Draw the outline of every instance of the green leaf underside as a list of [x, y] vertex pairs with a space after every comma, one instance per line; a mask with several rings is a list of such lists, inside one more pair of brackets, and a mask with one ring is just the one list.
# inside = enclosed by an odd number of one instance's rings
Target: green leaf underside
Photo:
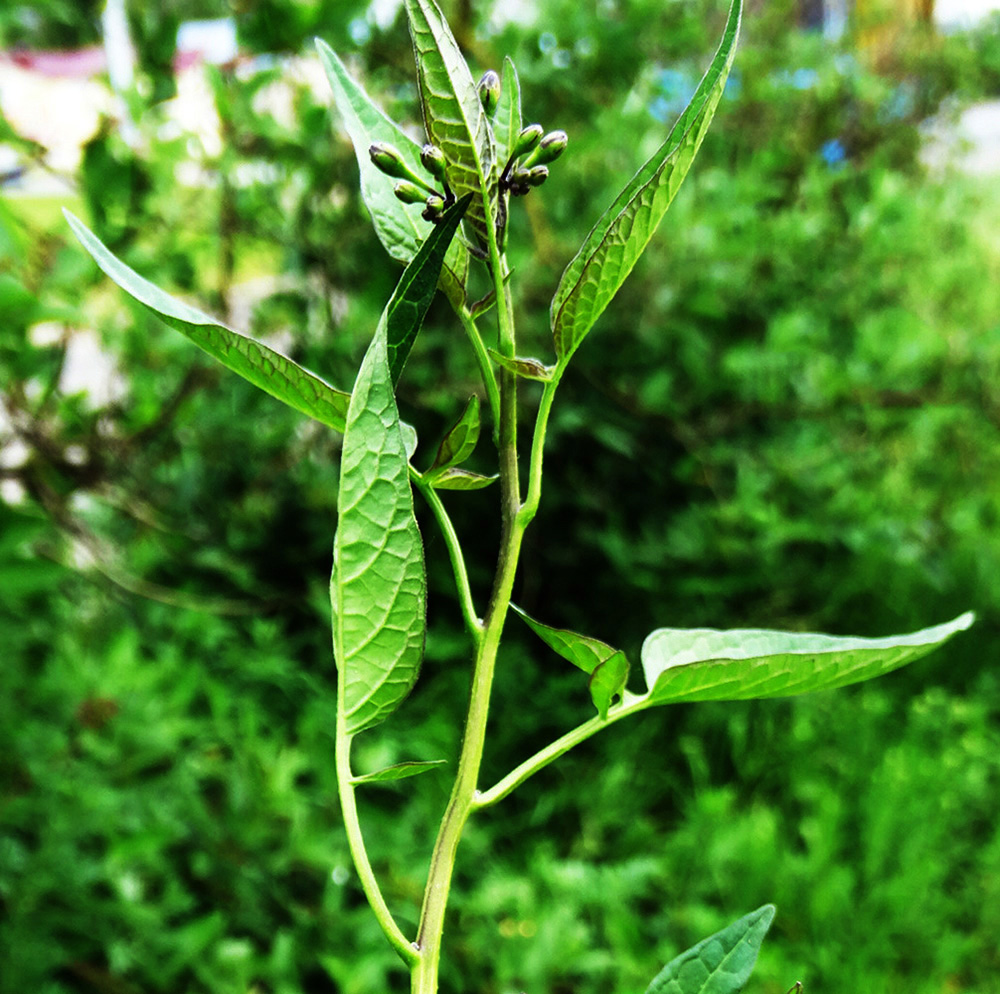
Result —
[[623, 694], [630, 666], [624, 653], [597, 639], [566, 630], [544, 625], [513, 604], [510, 608], [516, 612], [535, 634], [559, 655], [591, 676], [589, 684], [592, 699], [601, 717], [605, 719], [613, 697]]
[[426, 132], [430, 142], [440, 148], [445, 155], [448, 181], [457, 197], [472, 192], [475, 196], [468, 213], [468, 220], [483, 240], [488, 228], [481, 191], [492, 189], [496, 166], [495, 142], [491, 128], [467, 64], [451, 31], [434, 0], [405, 0], [417, 68], [421, 104]]
[[597, 223], [562, 276], [551, 306], [551, 325], [556, 353], [563, 364], [570, 358], [628, 276], [656, 230], [692, 164], [720, 100], [734, 58], [743, 0], [733, 0], [721, 45], [693, 97], [661, 146], [636, 174]]
[[434, 226], [416, 254], [405, 270], [386, 308], [387, 350], [391, 379], [395, 387], [437, 288], [444, 258], [472, 197], [468, 194], [446, 211]]
[[668, 963], [647, 988], [646, 994], [738, 994], [742, 991], [754, 968], [763, 939], [774, 918], [775, 908], [771, 905], [765, 905], [697, 944]]
[[556, 367], [545, 366], [541, 361], [532, 357], [507, 357], [493, 349], [488, 349], [491, 358], [505, 369], [525, 378], [545, 382], [551, 380]]
[[417, 679], [422, 658], [425, 632], [426, 590], [422, 543], [415, 518], [408, 474], [406, 446], [393, 393], [386, 346], [386, 324], [384, 315], [362, 364], [351, 399], [343, 443], [331, 595], [335, 656], [339, 672], [338, 701], [347, 734], [355, 734], [382, 721], [401, 703]]
[[520, 85], [516, 69], [513, 62], [509, 56], [505, 56], [503, 66], [500, 95], [493, 120], [493, 127], [496, 144], [496, 161], [498, 170], [504, 167], [522, 127], [522, 114]]
[[63, 212], [76, 236], [104, 273], [138, 302], [170, 326], [184, 334], [205, 352], [254, 385], [303, 414], [339, 431], [344, 430], [350, 395], [333, 387], [279, 352], [247, 336], [226, 327], [192, 306], [171, 296], [139, 275], [119, 259], [71, 212]]
[[434, 475], [430, 480], [431, 485], [436, 489], [468, 491], [482, 489], [499, 480], [499, 475], [486, 476], [456, 467], [451, 467], [438, 474]]
[[925, 655], [958, 632], [969, 628], [975, 616], [969, 611], [950, 622], [904, 635], [873, 639], [763, 630], [661, 629], [649, 634], [642, 647], [642, 663], [649, 692], [648, 704], [660, 704], [678, 701], [755, 699], [786, 696], [839, 687], [877, 677]]
[[436, 760], [434, 761], [411, 761], [399, 763], [372, 773], [352, 777], [353, 784], [372, 783], [380, 783], [396, 781], [419, 775], [446, 764], [447, 760]]
[[458, 421], [446, 434], [439, 447], [430, 472], [451, 468], [464, 462], [473, 452], [478, 441], [481, 426], [480, 403], [477, 396], [472, 396]]
[[[317, 39], [317, 49], [331, 87], [336, 105], [354, 147], [359, 167], [362, 197], [371, 215], [378, 237], [390, 255], [405, 264], [415, 256], [430, 229], [430, 224], [421, 217], [422, 205], [403, 204], [393, 193], [394, 180], [384, 174], [371, 162], [368, 152], [370, 145], [377, 142], [386, 142], [395, 146], [411, 169], [419, 175], [426, 175], [420, 160], [421, 146], [415, 142], [375, 104], [360, 85], [354, 81], [337, 55], [322, 41]], [[470, 255], [460, 240], [454, 240], [449, 247], [441, 275], [441, 288], [456, 308], [464, 305]]]

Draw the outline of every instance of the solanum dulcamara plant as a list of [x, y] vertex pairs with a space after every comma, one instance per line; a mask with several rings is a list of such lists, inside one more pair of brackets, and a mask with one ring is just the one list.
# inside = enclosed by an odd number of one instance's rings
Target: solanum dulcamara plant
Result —
[[[549, 361], [519, 354], [512, 302], [516, 289], [507, 260], [508, 217], [523, 196], [535, 196], [568, 147], [567, 135], [524, 120], [517, 72], [511, 60], [475, 80], [435, 0], [404, 0], [415, 54], [426, 143], [417, 143], [380, 109], [328, 45], [317, 43], [339, 116], [356, 149], [362, 196], [387, 254], [405, 267], [372, 337], [350, 393], [343, 391], [274, 350], [169, 296], [124, 265], [75, 216], [67, 215], [73, 230], [105, 273], [131, 295], [230, 369], [308, 417], [343, 434], [331, 590], [333, 649], [337, 669], [336, 768], [344, 823], [358, 877], [386, 938], [410, 972], [412, 994], [435, 994], [449, 891], [463, 828], [575, 745], [625, 718], [678, 702], [772, 698], [837, 687], [875, 677], [920, 657], [973, 622], [971, 614], [908, 635], [860, 638], [763, 630], [657, 629], [641, 645], [642, 691], [629, 690], [627, 654], [595, 637], [549, 626], [511, 604], [522, 541], [542, 501], [546, 429], [564, 372], [650, 241], [694, 160], [723, 93], [739, 35], [743, 0], [733, 0], [720, 45], [692, 99], [657, 149], [598, 219], [556, 286], [549, 314], [552, 339]], [[414, 510], [414, 491], [426, 502], [446, 544], [468, 637], [469, 705], [450, 798], [437, 829], [416, 933], [405, 933], [385, 898], [365, 846], [355, 796], [370, 783], [420, 775], [438, 764], [422, 758], [359, 776], [351, 766], [352, 743], [392, 716], [417, 681], [424, 649], [426, 609], [424, 552]], [[527, 625], [541, 642], [582, 671], [596, 713], [489, 785], [480, 780], [497, 652], [507, 622]], [[439, 288], [450, 303], [483, 381], [430, 459], [415, 462], [416, 432], [400, 418], [394, 393], [429, 305]], [[766, 904], [672, 960], [652, 981], [648, 994], [733, 994], [745, 986], [775, 910]], [[446, 505], [466, 491], [492, 486], [497, 491], [501, 530], [489, 601], [475, 602], [464, 554]], [[478, 445], [484, 419], [496, 454], [496, 474], [484, 477], [463, 466]], [[541, 383], [541, 398], [531, 426], [518, 424], [518, 387], [526, 379]], [[489, 294], [473, 301], [469, 287], [472, 268], [482, 268]]]

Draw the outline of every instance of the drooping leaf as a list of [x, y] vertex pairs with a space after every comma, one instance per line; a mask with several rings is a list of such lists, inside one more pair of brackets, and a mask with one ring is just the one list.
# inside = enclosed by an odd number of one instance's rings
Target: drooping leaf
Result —
[[406, 268], [386, 309], [387, 347], [392, 383], [396, 385], [437, 287], [444, 258], [472, 197], [467, 195], [446, 211], [435, 225], [411, 262]]
[[351, 777], [354, 784], [391, 782], [413, 777], [446, 764], [447, 760], [435, 760], [433, 761], [410, 761], [392, 765], [372, 773]]
[[652, 237], [686, 175], [706, 133], [722, 95], [735, 52], [743, 0], [733, 0], [720, 47], [692, 99], [660, 147], [631, 180], [588, 235], [584, 243], [563, 274], [551, 305], [551, 325], [557, 357], [565, 364], [618, 291]]
[[488, 349], [491, 358], [501, 366], [521, 377], [544, 382], [551, 380], [556, 367], [547, 366], [537, 359], [532, 357], [511, 357], [505, 356], [494, 349]]
[[753, 970], [764, 937], [774, 918], [775, 910], [774, 905], [765, 905], [697, 944], [668, 963], [647, 988], [646, 994], [739, 994], [744, 988]]
[[496, 158], [495, 142], [491, 126], [469, 69], [451, 30], [434, 0], [405, 0], [417, 68], [420, 97], [425, 127], [429, 141], [443, 151], [446, 161], [446, 177], [453, 192], [459, 197], [471, 192], [475, 195], [468, 213], [468, 221], [485, 243], [488, 225], [493, 226], [493, 219], [486, 217], [482, 194], [495, 186]]
[[442, 471], [459, 465], [471, 456], [477, 444], [481, 428], [480, 405], [478, 397], [473, 395], [468, 402], [460, 418], [446, 434], [439, 447], [433, 463], [427, 474], [432, 475], [437, 471]]
[[510, 606], [538, 636], [558, 654], [591, 676], [589, 687], [594, 704], [602, 718], [606, 718], [611, 703], [614, 698], [623, 694], [629, 670], [629, 664], [624, 653], [597, 639], [566, 630], [544, 625], [513, 604]]
[[226, 327], [190, 305], [171, 296], [139, 275], [114, 255], [81, 221], [68, 211], [64, 211], [67, 220], [78, 239], [105, 274], [137, 301], [166, 323], [184, 334], [203, 350], [254, 385], [302, 413], [339, 431], [343, 431], [350, 397], [348, 393], [336, 389], [292, 360], [264, 344]]
[[403, 700], [417, 679], [424, 648], [426, 595], [423, 549], [414, 511], [408, 472], [406, 445], [395, 402], [386, 346], [386, 322], [384, 314], [359, 372], [350, 403], [343, 443], [331, 593], [335, 658], [338, 666], [338, 702], [348, 734], [355, 734], [384, 720]]
[[517, 72], [513, 62], [509, 56], [505, 56], [502, 74], [500, 96], [492, 123], [496, 144], [496, 161], [498, 170], [503, 169], [522, 127], [522, 114], [520, 86]]
[[[382, 142], [394, 145], [411, 168], [420, 175], [425, 174], [419, 158], [421, 146], [416, 143], [375, 104], [364, 90], [350, 75], [337, 55], [322, 41], [317, 39], [317, 49], [333, 92], [335, 102], [354, 147], [360, 171], [362, 197], [371, 215], [380, 241], [393, 258], [406, 264], [414, 257], [430, 230], [430, 224], [422, 218], [420, 205], [403, 204], [393, 193], [394, 182], [371, 163], [368, 151], [373, 143]], [[456, 308], [464, 305], [469, 262], [468, 250], [459, 240], [454, 240], [448, 250], [441, 276], [441, 287]]]
[[649, 692], [648, 700], [651, 705], [684, 700], [735, 700], [780, 697], [838, 687], [877, 677], [925, 655], [958, 632], [969, 628], [975, 616], [969, 611], [950, 622], [905, 635], [882, 638], [856, 638], [807, 633], [789, 633], [767, 630], [660, 629], [647, 636], [642, 649], [642, 663]]
[[499, 475], [486, 476], [458, 467], [451, 467], [436, 475], [429, 481], [435, 489], [468, 491], [482, 489], [489, 486], [499, 479]]

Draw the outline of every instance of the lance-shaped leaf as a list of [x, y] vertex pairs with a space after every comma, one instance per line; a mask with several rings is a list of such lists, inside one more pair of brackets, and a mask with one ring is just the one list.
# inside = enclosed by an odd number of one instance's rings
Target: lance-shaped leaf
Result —
[[264, 344], [226, 327], [190, 305], [171, 296], [139, 275], [114, 255], [81, 221], [68, 211], [63, 212], [76, 236], [105, 274], [137, 301], [166, 323], [184, 334], [203, 350], [251, 383], [302, 413], [339, 431], [344, 430], [350, 395], [333, 387], [292, 360]]
[[430, 142], [442, 150], [446, 160], [446, 177], [451, 188], [458, 197], [470, 192], [475, 195], [467, 218], [485, 244], [488, 226], [495, 222], [485, 214], [482, 191], [492, 191], [495, 185], [496, 159], [495, 142], [491, 126], [469, 69], [451, 30], [434, 0], [405, 0], [417, 67], [421, 103], [426, 132]]
[[650, 704], [700, 700], [737, 700], [780, 697], [833, 688], [877, 677], [923, 656], [955, 634], [970, 627], [975, 616], [968, 611], [952, 621], [909, 634], [880, 638], [837, 637], [823, 634], [778, 632], [769, 630], [660, 629], [647, 636], [642, 649], [642, 663], [649, 692], [645, 700]]
[[468, 491], [482, 489], [489, 486], [499, 479], [499, 475], [486, 476], [458, 467], [451, 467], [436, 475], [429, 481], [435, 489]]
[[503, 168], [507, 161], [522, 127], [522, 114], [520, 84], [515, 66], [509, 56], [505, 56], [503, 67], [500, 96], [492, 123], [496, 145], [496, 161], [498, 170]]
[[703, 940], [668, 963], [647, 988], [646, 994], [739, 994], [744, 988], [754, 968], [763, 939], [774, 918], [775, 910], [774, 905], [765, 905], [735, 922], [723, 930]]
[[[422, 206], [402, 203], [393, 193], [394, 180], [382, 173], [371, 161], [368, 150], [373, 143], [384, 142], [396, 147], [409, 167], [419, 175], [426, 173], [420, 161], [420, 147], [374, 103], [365, 91], [350, 75], [337, 55], [323, 42], [317, 39], [317, 49], [333, 92], [335, 102], [354, 147], [360, 171], [362, 197], [371, 215], [379, 239], [392, 257], [407, 264], [415, 255], [430, 230], [430, 224], [421, 217]], [[441, 287], [456, 308], [464, 305], [469, 262], [468, 251], [460, 240], [454, 240], [449, 248], [441, 276]]]
[[593, 702], [601, 718], [606, 719], [613, 699], [623, 695], [630, 665], [624, 653], [595, 638], [584, 636], [568, 630], [554, 628], [541, 623], [514, 605], [510, 606], [541, 639], [562, 657], [590, 675], [589, 687]]
[[439, 447], [433, 463], [427, 475], [432, 476], [448, 469], [459, 465], [471, 456], [477, 444], [481, 428], [480, 405], [478, 397], [474, 395], [470, 398], [462, 415], [452, 428], [446, 434]]
[[617, 292], [649, 242], [677, 192], [701, 144], [723, 92], [733, 59], [739, 30], [742, 0], [733, 0], [721, 45], [711, 65], [690, 102], [661, 146], [632, 179], [591, 231], [580, 250], [565, 270], [552, 302], [550, 318], [556, 353], [561, 363], [565, 364]]
[[405, 270], [386, 309], [387, 352], [392, 382], [396, 385], [437, 287], [444, 259], [471, 198], [468, 194], [444, 213]]
[[434, 761], [411, 761], [399, 763], [371, 773], [352, 777], [352, 784], [393, 782], [419, 775], [446, 764], [446, 760], [436, 760]]
[[339, 672], [338, 701], [347, 734], [355, 734], [383, 720], [401, 703], [417, 679], [423, 652], [425, 629], [426, 588], [422, 543], [414, 513], [405, 442], [395, 401], [386, 345], [386, 323], [384, 314], [363, 362], [351, 398], [343, 442], [331, 594], [334, 652]]

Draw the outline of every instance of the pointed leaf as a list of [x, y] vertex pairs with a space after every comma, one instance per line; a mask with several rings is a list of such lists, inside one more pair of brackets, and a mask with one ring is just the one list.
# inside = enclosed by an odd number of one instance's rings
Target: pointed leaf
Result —
[[444, 258], [471, 198], [468, 194], [446, 211], [435, 225], [406, 269], [387, 307], [387, 347], [392, 383], [396, 385], [437, 287]]
[[765, 630], [659, 629], [647, 637], [642, 648], [642, 663], [652, 705], [684, 700], [729, 700], [780, 697], [842, 686], [876, 677], [917, 659], [973, 623], [974, 615], [969, 611], [950, 622], [905, 635], [871, 639]]
[[339, 672], [338, 702], [348, 734], [354, 734], [381, 722], [401, 703], [417, 679], [422, 658], [425, 632], [426, 587], [422, 544], [413, 509], [405, 442], [394, 398], [386, 345], [386, 321], [384, 315], [360, 369], [351, 399], [343, 442], [331, 595], [335, 656]]
[[470, 399], [461, 417], [445, 436], [440, 445], [433, 463], [430, 469], [429, 474], [459, 465], [471, 455], [477, 444], [481, 428], [480, 405], [478, 397], [474, 395]]
[[392, 765], [372, 773], [352, 777], [353, 784], [392, 782], [413, 777], [446, 764], [447, 760], [436, 760], [434, 761], [410, 761]]
[[551, 380], [556, 367], [544, 365], [539, 359], [531, 357], [507, 357], [493, 349], [488, 349], [491, 358], [504, 368], [524, 378], [545, 382]]
[[467, 218], [485, 244], [487, 225], [495, 223], [485, 215], [482, 192], [494, 189], [496, 176], [496, 153], [493, 133], [468, 66], [448, 25], [434, 0], [405, 0], [417, 67], [421, 103], [428, 140], [443, 151], [446, 161], [446, 177], [451, 188], [458, 197], [470, 192], [475, 195]]
[[430, 479], [431, 484], [435, 489], [468, 491], [482, 489], [489, 486], [499, 479], [499, 475], [486, 476], [456, 467], [451, 467]]
[[496, 144], [496, 161], [498, 170], [503, 169], [522, 127], [522, 114], [520, 86], [517, 72], [513, 62], [508, 55], [504, 59], [500, 96], [493, 120], [493, 128]]
[[646, 994], [740, 994], [752, 973], [764, 937], [774, 918], [775, 910], [774, 905], [766, 905], [735, 922], [723, 930], [700, 942], [668, 963], [647, 988]]
[[[430, 224], [421, 217], [422, 206], [403, 204], [393, 193], [394, 180], [382, 173], [371, 161], [368, 151], [373, 143], [382, 142], [394, 145], [414, 172], [424, 174], [420, 159], [420, 147], [375, 104], [364, 90], [350, 75], [337, 55], [322, 41], [317, 38], [316, 45], [334, 96], [335, 103], [354, 146], [360, 172], [362, 197], [371, 215], [379, 239], [392, 257], [404, 263], [411, 261], [430, 230]], [[468, 251], [460, 240], [454, 240], [449, 248], [441, 276], [441, 287], [456, 308], [464, 305], [469, 262]]]
[[720, 48], [691, 101], [661, 146], [639, 171], [597, 223], [563, 274], [551, 305], [551, 324], [557, 357], [565, 364], [617, 292], [651, 239], [687, 173], [704, 137], [722, 95], [735, 52], [743, 0], [733, 0]]
[[591, 676], [589, 683], [592, 699], [601, 717], [606, 718], [612, 699], [623, 694], [630, 666], [624, 653], [597, 639], [566, 630], [544, 625], [512, 603], [511, 607], [537, 635], [559, 655]]
[[76, 236], [98, 265], [115, 283], [167, 324], [184, 334], [203, 350], [254, 385], [304, 414], [339, 431], [343, 431], [350, 395], [331, 386], [317, 376], [268, 346], [226, 327], [190, 305], [172, 297], [139, 275], [115, 256], [81, 221], [68, 211], [63, 212]]

